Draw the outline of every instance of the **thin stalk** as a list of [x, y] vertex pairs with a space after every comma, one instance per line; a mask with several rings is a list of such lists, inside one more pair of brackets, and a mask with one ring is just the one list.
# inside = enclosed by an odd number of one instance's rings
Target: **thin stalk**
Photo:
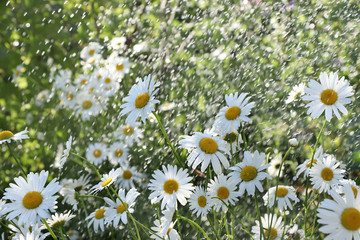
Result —
[[85, 158], [73, 152], [71, 152], [71, 154], [85, 161], [88, 165], [92, 167], [100, 179], [101, 179], [101, 175], [100, 175], [99, 171], [98, 171], [96, 166], [90, 162]]
[[146, 230], [150, 233], [153, 234], [159, 238], [163, 239], [163, 237], [159, 235], [150, 229], [146, 226], [141, 223], [135, 219], [134, 219], [137, 224], [141, 227]]
[[264, 239], [265, 237], [264, 230], [262, 225], [261, 216], [260, 210], [258, 205], [257, 194], [256, 189], [255, 191], [255, 201], [256, 209], [258, 217], [260, 228], [260, 240], [261, 240], [264, 233]]
[[78, 197], [87, 198], [92, 198], [90, 197], [101, 199], [103, 200], [103, 197], [94, 195], [77, 195]]
[[180, 165], [184, 168], [186, 168], [186, 166], [184, 162], [183, 162], [170, 141], [166, 132], [160, 118], [158, 114], [154, 111], [153, 113], [156, 119], [157, 120], [161, 130], [166, 140], [172, 151], [172, 152]]
[[204, 230], [195, 222], [187, 218], [182, 216], [178, 216], [178, 218], [186, 221], [200, 230], [203, 234], [206, 239], [210, 240], [210, 239]]
[[[285, 231], [286, 227], [283, 227], [283, 230], [281, 240], [283, 240], [285, 235]], [[284, 222], [283, 226], [286, 226], [286, 218], [287, 214], [284, 213]]]
[[86, 207], [86, 205], [83, 199], [81, 198], [79, 198], [79, 199], [83, 206], [85, 214], [85, 216], [86, 228], [89, 235], [89, 238], [92, 239], [92, 236], [90, 230], [88, 226], [88, 221], [86, 219], [88, 217], [88, 213]]
[[14, 153], [9, 143], [7, 143], [7, 145], [9, 149], [10, 153], [14, 159], [16, 163], [20, 169], [25, 179], [27, 179], [27, 175], [21, 163], [17, 158]]
[[217, 240], [221, 239], [219, 237], [219, 235], [218, 237], [213, 224], [210, 220], [209, 215], [207, 215], [207, 218], [209, 222], [213, 232]]
[[57, 240], [57, 238], [53, 231], [44, 218], [41, 218], [45, 225], [48, 230], [53, 238], [53, 239]]
[[[306, 181], [305, 199], [304, 203], [305, 207], [304, 222], [305, 239], [306, 239], [307, 233], [307, 218], [308, 196], [309, 180], [309, 176], [307, 176]], [[310, 165], [310, 169], [312, 166], [316, 150], [317, 147], [322, 134], [324, 128], [326, 124], [326, 121], [324, 121], [324, 123], [316, 140], [315, 146], [313, 152]]]
[[180, 239], [183, 240], [181, 232], [180, 222], [179, 219], [180, 216], [177, 208], [176, 213], [178, 221], [177, 222], [178, 228], [178, 232], [180, 236]]
[[[279, 184], [279, 180], [282, 168], [285, 160], [287, 156], [290, 152], [292, 148], [291, 145], [288, 150], [284, 156], [282, 160], [280, 165], [278, 174], [276, 182], [275, 194], [274, 199], [274, 204], [271, 209], [271, 218], [269, 227], [271, 228], [272, 226], [273, 221], [273, 217], [275, 210], [275, 205], [277, 197], [278, 186]], [[270, 236], [270, 234], [269, 234], [266, 239], [269, 240]]]
[[59, 229], [60, 235], [62, 240], [66, 240], [65, 239], [62, 227], [59, 227]]

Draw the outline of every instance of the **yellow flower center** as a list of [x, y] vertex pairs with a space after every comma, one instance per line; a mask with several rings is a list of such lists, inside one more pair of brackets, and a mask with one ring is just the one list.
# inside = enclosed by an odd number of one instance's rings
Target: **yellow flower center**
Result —
[[220, 187], [217, 191], [217, 196], [222, 199], [226, 199], [228, 198], [230, 193], [228, 189], [229, 188], [224, 187]]
[[176, 193], [179, 187], [179, 185], [177, 181], [172, 179], [168, 180], [164, 183], [164, 184], [163, 188], [165, 192], [169, 194], [173, 194], [174, 190]]
[[355, 197], [355, 199], [358, 193], [358, 191], [356, 187], [352, 186], [351, 187]]
[[95, 218], [98, 219], [100, 219], [104, 217], [105, 209], [100, 209], [96, 210], [95, 214]]
[[226, 110], [225, 115], [226, 119], [230, 120], [234, 120], [235, 119], [240, 115], [241, 111], [241, 109], [239, 107], [233, 106], [234, 107], [230, 107]]
[[270, 240], [273, 240], [277, 237], [278, 233], [276, 229], [271, 227], [270, 230], [270, 232], [267, 230], [266, 229], [264, 233], [266, 237], [269, 237], [270, 234]]
[[213, 154], [217, 151], [218, 147], [216, 141], [211, 138], [204, 138], [200, 140], [199, 145], [201, 150], [207, 154]]
[[123, 155], [123, 151], [121, 149], [117, 149], [115, 152], [115, 156], [117, 157], [121, 157]]
[[[311, 160], [309, 160], [306, 166], [307, 166], [307, 168], [311, 168], [315, 164], [317, 163], [317, 159], [313, 159], [312, 164], [311, 164]], [[311, 166], [310, 165], [311, 165]]]
[[110, 78], [106, 78], [105, 81], [105, 83], [109, 84], [110, 82], [111, 84], [111, 79]]
[[112, 178], [108, 178], [104, 181], [103, 182], [101, 186], [104, 187], [108, 185], [112, 180]]
[[326, 105], [332, 105], [337, 101], [338, 97], [338, 95], [334, 90], [330, 89], [328, 89], [324, 90], [321, 94], [321, 99], [322, 103], [324, 103]]
[[89, 51], [89, 55], [91, 56], [96, 52], [94, 51], [96, 50], [92, 49], [90, 50]]
[[344, 228], [345, 228], [351, 231], [355, 231], [359, 229], [360, 227], [360, 212], [355, 208], [348, 208], [344, 210], [341, 216], [341, 222]]
[[121, 213], [120, 214], [124, 212], [124, 210], [125, 212], [128, 207], [128, 205], [129, 204], [125, 203], [125, 207], [123, 204], [119, 204], [117, 208], [117, 213]]
[[126, 179], [130, 179], [132, 176], [132, 172], [128, 170], [125, 170], [122, 175], [123, 178]]
[[31, 191], [26, 194], [23, 199], [23, 206], [28, 209], [34, 209], [38, 207], [42, 202], [43, 201], [43, 197], [40, 192], [35, 191]]
[[3, 140], [9, 139], [10, 138], [14, 136], [14, 134], [10, 131], [3, 131], [1, 132], [0, 133], [0, 141]]
[[323, 180], [327, 181], [331, 181], [333, 179], [333, 175], [334, 175], [332, 170], [329, 168], [324, 168], [321, 172], [321, 176], [323, 179]]
[[93, 86], [92, 88], [89, 88], [88, 93], [92, 93], [94, 90]]
[[147, 105], [147, 104], [149, 100], [149, 94], [147, 93], [142, 93], [138, 95], [135, 100], [135, 107], [138, 108], [142, 108]]
[[242, 180], [245, 181], [250, 181], [256, 178], [257, 174], [257, 169], [253, 166], [244, 166], [246, 167], [242, 168], [241, 173], [240, 175]]
[[131, 126], [127, 125], [128, 126], [125, 126], [123, 130], [124, 134], [128, 136], [133, 134], [134, 130]]
[[198, 198], [198, 205], [203, 208], [204, 207], [206, 206], [207, 201], [205, 197], [206, 196], [201, 196], [199, 197]]
[[69, 93], [67, 95], [67, 99], [69, 100], [73, 100], [74, 97], [73, 94]]
[[283, 198], [284, 197], [288, 194], [288, 189], [284, 187], [278, 187], [277, 192], [277, 197]]
[[93, 155], [97, 158], [101, 156], [102, 155], [102, 151], [100, 149], [96, 149], [95, 151], [94, 149]]
[[84, 80], [81, 80], [80, 84], [82, 85], [86, 85], [87, 84], [87, 80], [86, 79], [82, 79]]
[[116, 66], [116, 70], [119, 71], [121, 71], [124, 67], [124, 65], [122, 64], [117, 64]]
[[44, 95], [43, 93], [39, 95], [40, 100], [41, 99], [44, 99], [45, 97], [45, 93]]
[[16, 70], [15, 75], [18, 77], [20, 75], [20, 71]]
[[82, 108], [84, 109], [88, 109], [92, 106], [92, 102], [88, 100], [84, 101], [82, 104]]

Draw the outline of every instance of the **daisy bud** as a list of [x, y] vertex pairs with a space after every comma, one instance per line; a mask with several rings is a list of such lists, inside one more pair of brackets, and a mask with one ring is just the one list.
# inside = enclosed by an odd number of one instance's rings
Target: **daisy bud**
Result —
[[290, 146], [293, 147], [298, 147], [299, 144], [297, 139], [295, 138], [293, 138], [288, 141]]

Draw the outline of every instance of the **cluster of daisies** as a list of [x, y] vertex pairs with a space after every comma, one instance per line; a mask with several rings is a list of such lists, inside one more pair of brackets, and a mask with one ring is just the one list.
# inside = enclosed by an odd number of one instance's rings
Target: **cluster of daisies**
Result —
[[[277, 183], [264, 193], [263, 182], [273, 179], [268, 172], [270, 165], [263, 152], [256, 151], [244, 151], [239, 147], [242, 141], [239, 131], [241, 125], [251, 122], [249, 116], [254, 105], [247, 93], [225, 95], [226, 104], [217, 114], [212, 128], [189, 135], [180, 136], [179, 147], [188, 151], [186, 162], [180, 161], [182, 168], [175, 165], [164, 164], [154, 171], [148, 185], [151, 192], [148, 198], [151, 204], [159, 204], [161, 212], [146, 234], [153, 239], [179, 240], [181, 233], [176, 230], [176, 222], [179, 221], [178, 209], [187, 205], [195, 217], [207, 217], [210, 212], [225, 212], [236, 207], [238, 201], [247, 196], [257, 199], [259, 192], [268, 209], [272, 211], [259, 217], [250, 231], [253, 239], [301, 239], [305, 237], [305, 233], [294, 221], [287, 225], [284, 218], [295, 205], [303, 200], [303, 196], [299, 196], [293, 187]], [[151, 74], [143, 79], [138, 78], [136, 84], [132, 86], [128, 96], [123, 99], [120, 115], [126, 115], [126, 125], [120, 126], [115, 134], [117, 140], [110, 145], [100, 142], [89, 145], [83, 159], [94, 168], [100, 180], [94, 185], [90, 175], [74, 179], [62, 179], [59, 183], [56, 178], [46, 185], [49, 172], [30, 173], [23, 177], [18, 177], [5, 190], [0, 207], [0, 215], [5, 217], [11, 223], [9, 228], [13, 230], [15, 240], [29, 236], [44, 239], [50, 233], [41, 233], [48, 228], [42, 222], [54, 228], [62, 226], [76, 216], [70, 212], [56, 213], [58, 194], [62, 196], [62, 203], [71, 205], [73, 211], [79, 211], [79, 204], [92, 196], [102, 198], [102, 204], [86, 217], [87, 224], [96, 232], [103, 232], [109, 228], [118, 229], [121, 224], [129, 224], [129, 216], [136, 227], [140, 224], [133, 217], [137, 198], [141, 195], [135, 183], [140, 181], [144, 176], [131, 167], [128, 160], [129, 147], [142, 135], [138, 118], [145, 122], [155, 110], [155, 104], [160, 102], [154, 98], [160, 85]], [[322, 201], [317, 211], [318, 223], [322, 225], [319, 230], [327, 235], [325, 239], [360, 239], [360, 201], [358, 197], [359, 188], [354, 181], [344, 178], [345, 166], [332, 155], [326, 154], [320, 145], [310, 159], [306, 160], [296, 168], [296, 179], [303, 177], [305, 182], [311, 182], [311, 197], [315, 200], [318, 195], [323, 193], [332, 197]], [[345, 104], [351, 103], [352, 89], [344, 78], [338, 79], [337, 73], [320, 73], [320, 82], [311, 80], [303, 98], [307, 103], [308, 112], [312, 118], [317, 118], [325, 111], [325, 120], [330, 121], [333, 115], [340, 117], [339, 111], [346, 115]], [[100, 45], [93, 43], [82, 51], [81, 56], [85, 68], [93, 70], [101, 62]], [[0, 144], [29, 138], [26, 130], [17, 134], [6, 131], [0, 132]], [[69, 138], [60, 160], [59, 167], [62, 168], [71, 154], [72, 137]], [[108, 160], [115, 167], [107, 173], [101, 175], [98, 170]], [[194, 185], [195, 172], [206, 177], [206, 181], [200, 181], [201, 184]], [[108, 197], [96, 196], [105, 189], [109, 193]], [[296, 147], [298, 143], [294, 138], [289, 141], [291, 147]], [[72, 231], [73, 240], [79, 237], [79, 233]], [[63, 86], [64, 90], [72, 86], [70, 81]], [[111, 75], [120, 77], [121, 73], [112, 72]], [[122, 62], [117, 57], [111, 64]], [[306, 189], [305, 208], [307, 203], [308, 188]], [[285, 158], [279, 162], [281, 167]], [[89, 89], [83, 86], [90, 95]], [[275, 215], [275, 206], [278, 210]], [[277, 177], [281, 174], [279, 170]]]
[[[54, 90], [59, 90], [60, 106], [73, 110], [84, 121], [89, 120], [92, 116], [96, 116], [106, 109], [109, 98], [118, 94], [121, 82], [125, 75], [129, 73], [130, 69], [129, 59], [121, 56], [121, 51], [111, 46], [112, 52], [105, 60], [103, 57], [104, 47], [97, 42], [91, 42], [80, 51], [81, 65], [81, 72], [72, 73], [72, 71], [63, 69], [57, 71], [52, 80], [54, 81]], [[44, 90], [39, 93], [35, 103], [41, 104], [48, 99], [51, 94], [49, 90]], [[116, 46], [115, 42], [113, 45]]]

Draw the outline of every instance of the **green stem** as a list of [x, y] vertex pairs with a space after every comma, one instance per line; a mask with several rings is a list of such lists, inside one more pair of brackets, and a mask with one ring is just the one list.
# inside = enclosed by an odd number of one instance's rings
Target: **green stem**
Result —
[[43, 218], [41, 218], [45, 225], [48, 230], [53, 238], [53, 239], [57, 240], [57, 238], [50, 226], [48, 225], [47, 221]]
[[78, 197], [87, 198], [93, 197], [94, 198], [102, 199], [103, 201], [103, 197], [94, 195], [77, 195]]
[[96, 166], [90, 162], [85, 158], [73, 152], [71, 152], [71, 154], [81, 159], [87, 163], [88, 165], [92, 167], [100, 179], [101, 179], [101, 175], [100, 175], [99, 171], [98, 171]]
[[59, 229], [60, 235], [62, 240], [65, 240], [64, 235], [62, 228], [63, 227], [59, 227]]
[[183, 240], [181, 232], [180, 221], [179, 220], [179, 216], [180, 216], [178, 212], [178, 208], [176, 211], [176, 213], [178, 221], [177, 222], [178, 228], [178, 232], [180, 236], [180, 239]]
[[218, 237], [212, 222], [210, 220], [209, 215], [207, 215], [207, 218], [209, 222], [213, 232], [217, 240], [221, 239], [219, 237], [219, 235]]
[[262, 225], [261, 216], [260, 210], [258, 205], [257, 194], [256, 189], [255, 191], [255, 201], [256, 209], [258, 217], [260, 229], [260, 240], [261, 240], [263, 235], [264, 235], [264, 239], [265, 237], [264, 230]]
[[[271, 228], [272, 226], [274, 213], [275, 211], [275, 205], [277, 197], [278, 186], [279, 184], [279, 180], [282, 168], [285, 160], [287, 156], [290, 152], [292, 148], [291, 145], [288, 150], [284, 156], [282, 160], [280, 165], [278, 174], [276, 182], [275, 195], [274, 200], [274, 204], [271, 209], [271, 218], [269, 227]], [[271, 239], [270, 238], [270, 233], [267, 237], [267, 240]]]
[[[308, 196], [309, 180], [309, 176], [307, 176], [306, 181], [305, 199], [304, 205], [305, 207], [304, 222], [305, 240], [307, 237], [307, 218]], [[310, 164], [310, 169], [312, 166], [316, 150], [317, 147], [322, 134], [324, 128], [326, 124], [326, 121], [324, 121], [324, 123], [316, 140], [315, 146], [313, 152]]]
[[[88, 215], [88, 214], [85, 202], [84, 201], [81, 197], [80, 199], [79, 199], [83, 206], [85, 214], [85, 219], [89, 216]], [[92, 239], [92, 236], [90, 230], [88, 226], [88, 222], [89, 221], [85, 220], [86, 223], [86, 228], [89, 235], [89, 238]]]
[[158, 114], [154, 111], [153, 113], [158, 122], [158, 123], [163, 134], [166, 140], [172, 151], [172, 152], [180, 165], [184, 168], [186, 168], [185, 163], [183, 162], [170, 141], [167, 134], [165, 130]]
[[187, 218], [182, 216], [178, 216], [178, 218], [186, 221], [197, 228], [202, 232], [206, 239], [210, 240], [210, 239], [204, 230], [195, 222]]
[[9, 149], [10, 153], [14, 159], [16, 163], [20, 169], [25, 179], [27, 179], [27, 175], [21, 163], [17, 158], [14, 153], [9, 143], [7, 143], [7, 145]]

